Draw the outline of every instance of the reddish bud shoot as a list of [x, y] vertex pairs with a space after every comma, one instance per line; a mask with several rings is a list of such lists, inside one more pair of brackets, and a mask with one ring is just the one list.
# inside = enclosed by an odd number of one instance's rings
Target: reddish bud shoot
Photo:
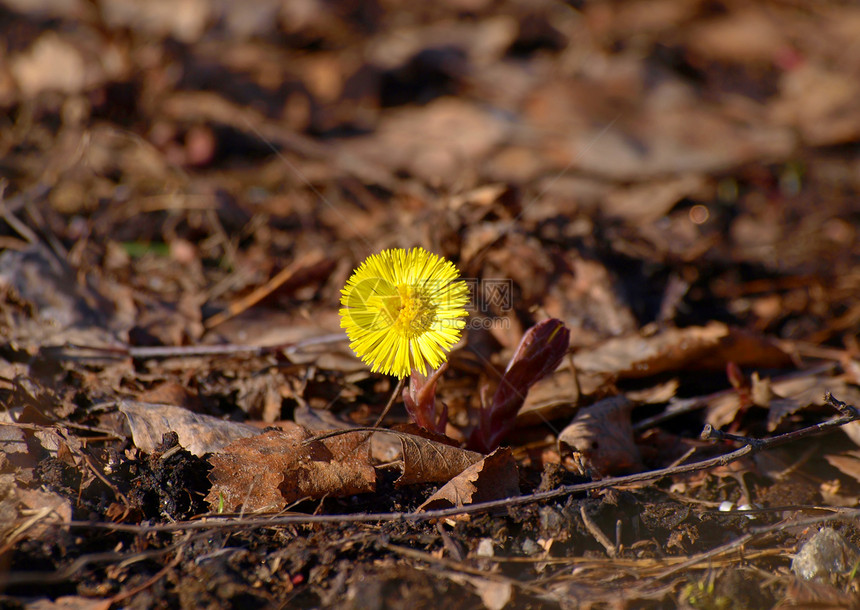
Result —
[[490, 451], [498, 446], [499, 442], [513, 429], [516, 416], [524, 401], [529, 388], [535, 383], [555, 370], [568, 350], [570, 337], [570, 332], [559, 319], [548, 319], [537, 324], [526, 332], [507, 367], [489, 405], [484, 405], [479, 424], [473, 433], [471, 439], [474, 445], [484, 451]]
[[408, 385], [403, 391], [402, 395], [406, 409], [413, 421], [420, 426], [426, 429], [437, 432], [444, 433], [448, 417], [447, 406], [442, 402], [438, 414], [436, 404], [436, 384], [443, 373], [447, 368], [447, 362], [445, 362], [428, 376], [423, 375], [417, 370], [413, 370]]

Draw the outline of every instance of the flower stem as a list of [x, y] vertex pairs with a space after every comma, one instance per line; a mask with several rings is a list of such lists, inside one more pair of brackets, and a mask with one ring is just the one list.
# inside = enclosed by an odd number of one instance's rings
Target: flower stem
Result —
[[386, 416], [396, 401], [398, 396], [401, 394], [405, 386], [406, 379], [405, 377], [399, 379], [397, 384], [388, 402], [383, 411], [375, 422], [374, 427], [379, 427]]

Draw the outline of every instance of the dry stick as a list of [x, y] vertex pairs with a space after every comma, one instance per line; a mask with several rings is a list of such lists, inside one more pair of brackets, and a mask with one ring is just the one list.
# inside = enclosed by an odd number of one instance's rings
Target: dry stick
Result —
[[[325, 515], [294, 515], [279, 517], [266, 517], [235, 519], [221, 519], [209, 518], [205, 521], [143, 526], [93, 522], [71, 522], [71, 527], [106, 529], [116, 531], [141, 532], [165, 532], [214, 528], [263, 527], [278, 525], [304, 523], [332, 523], [397, 521], [418, 522], [469, 514], [473, 514], [524, 505], [578, 493], [661, 479], [669, 476], [707, 470], [714, 467], [726, 465], [750, 454], [782, 444], [789, 441], [812, 436], [835, 429], [847, 423], [860, 420], [860, 410], [835, 399], [828, 392], [825, 396], [825, 401], [844, 414], [839, 417], [792, 432], [756, 442], [726, 454], [697, 462], [635, 474], [609, 478], [585, 483], [562, 486], [553, 490], [457, 507], [420, 512], [401, 512]], [[860, 509], [839, 510], [835, 515], [860, 517]], [[365, 432], [369, 429], [357, 429], [337, 432]], [[713, 433], [713, 428], [706, 426], [705, 432]]]
[[90, 457], [82, 450], [75, 448], [73, 444], [68, 441], [64, 434], [57, 432], [57, 434], [73, 453], [77, 454], [93, 475], [102, 481], [124, 505], [125, 511], [122, 516], [123, 519], [131, 509], [131, 503], [126, 495], [95, 465]]
[[249, 294], [230, 304], [226, 310], [212, 316], [204, 322], [204, 327], [209, 330], [250, 308], [273, 292], [296, 274], [299, 270], [317, 263], [323, 258], [319, 252], [311, 252], [294, 261], [287, 267], [283, 269], [264, 285], [256, 289]]
[[150, 559], [155, 560], [159, 559], [176, 549], [179, 545], [172, 545], [162, 549], [137, 552], [130, 555], [115, 551], [85, 554], [77, 558], [64, 568], [58, 571], [51, 573], [37, 571], [27, 572], [12, 572], [0, 573], [0, 586], [6, 586], [10, 583], [21, 584], [29, 584], [33, 583], [44, 584], [58, 583], [69, 579], [78, 574], [89, 565], [111, 562], [122, 562], [127, 565], [131, 562], [141, 561]]
[[[689, 559], [674, 566], [656, 575], [654, 579], [659, 580], [686, 569], [704, 561], [707, 561], [732, 550], [741, 548], [743, 545], [752, 540], [755, 534], [752, 532], [748, 532], [735, 539], [730, 542], [693, 556]], [[780, 523], [779, 528], [785, 527], [785, 523]]]
[[605, 535], [588, 515], [586, 510], [585, 503], [580, 506], [580, 515], [586, 528], [592, 535], [605, 549], [607, 554], [610, 558], [614, 558], [617, 554], [617, 550], [616, 546], [612, 544], [606, 535]]
[[190, 533], [180, 546], [174, 558], [163, 568], [151, 577], [141, 584], [130, 589], [119, 593], [108, 600], [111, 606], [121, 601], [129, 598], [147, 589], [156, 583], [162, 578], [171, 570], [178, 566], [184, 555], [185, 545], [190, 538]]
[[147, 359], [247, 354], [257, 356], [281, 351], [288, 355], [303, 352], [305, 348], [317, 345], [344, 342], [348, 338], [343, 332], [313, 337], [293, 343], [287, 343], [268, 346], [228, 344], [216, 345], [172, 346], [142, 347], [121, 345], [115, 346], [91, 346], [69, 343], [59, 346], [45, 346], [40, 349], [43, 354], [48, 353], [56, 359], [63, 357], [66, 350], [84, 352], [93, 352], [93, 356], [80, 355], [70, 356], [64, 359], [119, 359], [124, 358]]
[[[511, 585], [533, 595], [544, 595], [546, 591], [528, 582], [507, 577], [501, 574], [490, 572], [476, 568], [464, 562], [438, 557], [426, 552], [388, 543], [381, 543], [380, 547], [393, 553], [415, 560], [442, 566], [444, 570], [434, 570], [435, 574], [445, 575], [446, 570], [449, 574], [461, 575], [465, 574], [491, 582]], [[490, 557], [486, 559], [492, 560], [494, 558]]]
[[374, 424], [373, 428], [379, 428], [384, 419], [405, 387], [406, 377], [404, 377], [399, 379], [397, 384], [384, 409]]
[[4, 426], [36, 431], [56, 431], [62, 428], [69, 428], [91, 432], [97, 432], [103, 434], [103, 437], [84, 437], [80, 438], [82, 443], [88, 443], [112, 440], [122, 440], [128, 437], [120, 435], [113, 431], [92, 426], [88, 426], [69, 422], [58, 423], [51, 425], [34, 424], [11, 422], [4, 422], [0, 421], [0, 426]]

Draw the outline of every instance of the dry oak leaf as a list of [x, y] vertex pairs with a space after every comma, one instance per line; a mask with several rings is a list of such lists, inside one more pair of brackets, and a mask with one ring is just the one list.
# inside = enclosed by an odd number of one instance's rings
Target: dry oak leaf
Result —
[[328, 496], [336, 497], [376, 491], [376, 471], [371, 464], [370, 447], [365, 434], [349, 434], [303, 444], [315, 434], [299, 425], [286, 425], [283, 430], [271, 430], [254, 437], [235, 441], [208, 459], [213, 468], [209, 476], [212, 487], [206, 499], [212, 510], [234, 512], [261, 512], [282, 510], [291, 503], [304, 499], [318, 499]]
[[402, 475], [394, 482], [397, 487], [418, 483], [441, 482], [447, 482], [474, 464], [479, 462], [485, 457], [481, 453], [470, 451], [412, 434], [398, 433], [402, 448], [403, 470]]
[[516, 463], [509, 448], [505, 447], [498, 449], [478, 462], [468, 467], [452, 479], [418, 507], [418, 511], [445, 508], [451, 506], [459, 507], [466, 505], [511, 497], [519, 495], [519, 475]]
[[570, 466], [575, 470], [590, 470], [595, 476], [610, 476], [642, 469], [641, 455], [635, 443], [630, 416], [633, 406], [625, 396], [617, 396], [602, 400], [580, 411], [571, 423], [561, 433], [558, 438], [559, 452], [563, 459], [574, 456], [574, 464]]

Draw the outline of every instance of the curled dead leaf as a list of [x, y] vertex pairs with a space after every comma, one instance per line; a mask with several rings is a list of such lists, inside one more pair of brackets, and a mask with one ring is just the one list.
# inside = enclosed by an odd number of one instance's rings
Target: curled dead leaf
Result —
[[259, 433], [259, 428], [242, 423], [225, 421], [209, 415], [195, 413], [184, 408], [176, 406], [127, 400], [122, 400], [117, 407], [127, 417], [135, 445], [141, 450], [147, 453], [152, 453], [161, 441], [164, 434], [173, 431], [177, 433], [180, 445], [196, 456], [200, 457], [207, 453], [218, 451], [230, 443], [239, 439], [253, 436]]
[[519, 476], [516, 463], [509, 448], [500, 448], [464, 470], [452, 479], [423, 503], [417, 510], [429, 510], [454, 506], [463, 506], [469, 504], [501, 499], [519, 495]]
[[403, 462], [403, 473], [395, 482], [396, 486], [400, 487], [411, 484], [435, 482], [447, 482], [472, 465], [482, 460], [483, 454], [466, 450], [419, 436], [410, 434], [401, 433], [397, 435], [401, 439]]
[[633, 405], [625, 396], [617, 396], [600, 401], [580, 411], [569, 426], [564, 429], [558, 438], [559, 452], [569, 469], [578, 471], [583, 470], [590, 474], [600, 477], [641, 470], [642, 466], [640, 453], [634, 441], [633, 430], [630, 417]]

